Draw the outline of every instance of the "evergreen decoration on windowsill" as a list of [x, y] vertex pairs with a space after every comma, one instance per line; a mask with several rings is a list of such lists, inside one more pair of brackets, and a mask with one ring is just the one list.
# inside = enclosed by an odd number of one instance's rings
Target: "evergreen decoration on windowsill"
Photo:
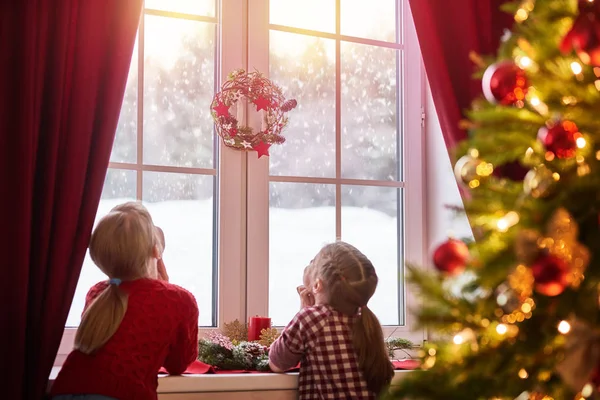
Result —
[[[276, 328], [262, 329], [260, 340], [253, 342], [247, 341], [247, 325], [236, 320], [230, 323], [225, 323], [222, 332], [215, 331], [210, 333], [204, 338], [199, 341], [199, 353], [198, 360], [222, 370], [235, 370], [270, 371], [268, 356], [269, 346], [281, 335]], [[408, 355], [407, 350], [414, 349], [414, 344], [406, 339], [398, 338], [386, 339], [386, 346], [392, 359], [396, 358], [396, 351], [403, 351]]]

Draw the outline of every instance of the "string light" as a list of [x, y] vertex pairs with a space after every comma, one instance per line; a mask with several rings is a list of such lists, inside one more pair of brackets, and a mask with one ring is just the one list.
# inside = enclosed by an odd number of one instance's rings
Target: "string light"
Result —
[[460, 334], [458, 334], [454, 336], [453, 341], [456, 345], [462, 345], [460, 344], [464, 343], [464, 339], [462, 335]]
[[497, 229], [501, 232], [505, 232], [511, 227], [515, 225], [519, 222], [519, 216], [516, 212], [512, 211], [509, 211], [504, 217], [500, 218], [497, 222]]
[[518, 374], [519, 378], [523, 379], [527, 379], [529, 376], [526, 370], [522, 368], [522, 369], [519, 370]]
[[571, 326], [567, 321], [563, 320], [558, 325], [558, 331], [562, 334], [566, 334], [570, 332], [571, 328]]
[[532, 97], [530, 101], [531, 105], [535, 107], [538, 107], [541, 103], [540, 99], [537, 97]]
[[498, 334], [502, 335], [506, 334], [506, 333], [508, 330], [507, 326], [503, 324], [499, 324], [498, 326], [497, 324], [496, 330]]
[[581, 393], [581, 395], [585, 398], [591, 397], [594, 391], [592, 384], [588, 383], [582, 388]]
[[525, 21], [526, 20], [527, 20], [529, 14], [528, 11], [523, 8], [519, 8], [516, 13], [514, 18], [516, 22], [520, 23]]
[[582, 65], [575, 61], [571, 63], [571, 69], [574, 74], [577, 75], [581, 74], [583, 70]]
[[584, 137], [579, 137], [576, 139], [576, 143], [577, 147], [581, 149], [585, 147], [586, 145], [586, 141]]
[[534, 62], [530, 58], [526, 56], [522, 56], [517, 58], [517, 62], [521, 68], [526, 68], [530, 67], [533, 63]]

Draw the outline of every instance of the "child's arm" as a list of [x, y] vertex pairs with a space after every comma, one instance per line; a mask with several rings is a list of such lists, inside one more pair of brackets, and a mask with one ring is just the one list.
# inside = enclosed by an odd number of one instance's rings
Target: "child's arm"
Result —
[[182, 308], [182, 318], [177, 329], [175, 340], [171, 345], [169, 352], [163, 365], [170, 375], [177, 375], [182, 374], [191, 363], [197, 359], [198, 353], [198, 319], [199, 313], [196, 301], [191, 293], [181, 289], [182, 299], [181, 310]]
[[273, 372], [283, 372], [296, 367], [303, 357], [307, 344], [307, 335], [311, 330], [310, 326], [311, 311], [307, 309], [302, 309], [293, 319], [284, 330], [279, 338], [270, 346], [269, 353], [269, 363], [270, 367]]

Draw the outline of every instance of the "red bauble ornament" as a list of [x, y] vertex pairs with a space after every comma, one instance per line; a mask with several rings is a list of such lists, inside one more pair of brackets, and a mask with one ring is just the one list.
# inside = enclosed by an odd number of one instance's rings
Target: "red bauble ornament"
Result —
[[433, 260], [435, 267], [440, 271], [452, 275], [458, 274], [464, 270], [469, 257], [469, 251], [467, 245], [462, 241], [454, 239], [450, 239], [445, 242], [436, 248], [433, 255]]
[[569, 265], [562, 259], [552, 255], [542, 255], [535, 261], [531, 267], [535, 282], [535, 290], [539, 293], [548, 296], [555, 296], [561, 294], [568, 285]]
[[503, 105], [512, 105], [523, 101], [527, 92], [528, 84], [524, 70], [511, 61], [503, 61], [491, 65], [487, 68], [482, 79], [482, 87], [485, 98], [492, 103], [499, 103]]
[[575, 156], [577, 148], [577, 139], [581, 138], [582, 136], [575, 123], [566, 120], [550, 124], [539, 129], [538, 134], [538, 138], [543, 144], [547, 151], [551, 152], [557, 157], [563, 159]]
[[583, 0], [579, 0], [579, 13], [573, 24], [571, 29], [563, 39], [560, 45], [561, 51], [565, 53], [575, 50], [581, 60], [585, 64], [595, 66], [600, 66], [600, 3]]

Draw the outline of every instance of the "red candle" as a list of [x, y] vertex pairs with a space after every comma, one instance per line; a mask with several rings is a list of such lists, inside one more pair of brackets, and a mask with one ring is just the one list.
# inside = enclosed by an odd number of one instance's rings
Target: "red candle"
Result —
[[261, 332], [263, 329], [267, 329], [271, 327], [271, 319], [267, 317], [255, 316], [250, 318], [248, 329], [248, 341], [255, 341], [260, 340]]

